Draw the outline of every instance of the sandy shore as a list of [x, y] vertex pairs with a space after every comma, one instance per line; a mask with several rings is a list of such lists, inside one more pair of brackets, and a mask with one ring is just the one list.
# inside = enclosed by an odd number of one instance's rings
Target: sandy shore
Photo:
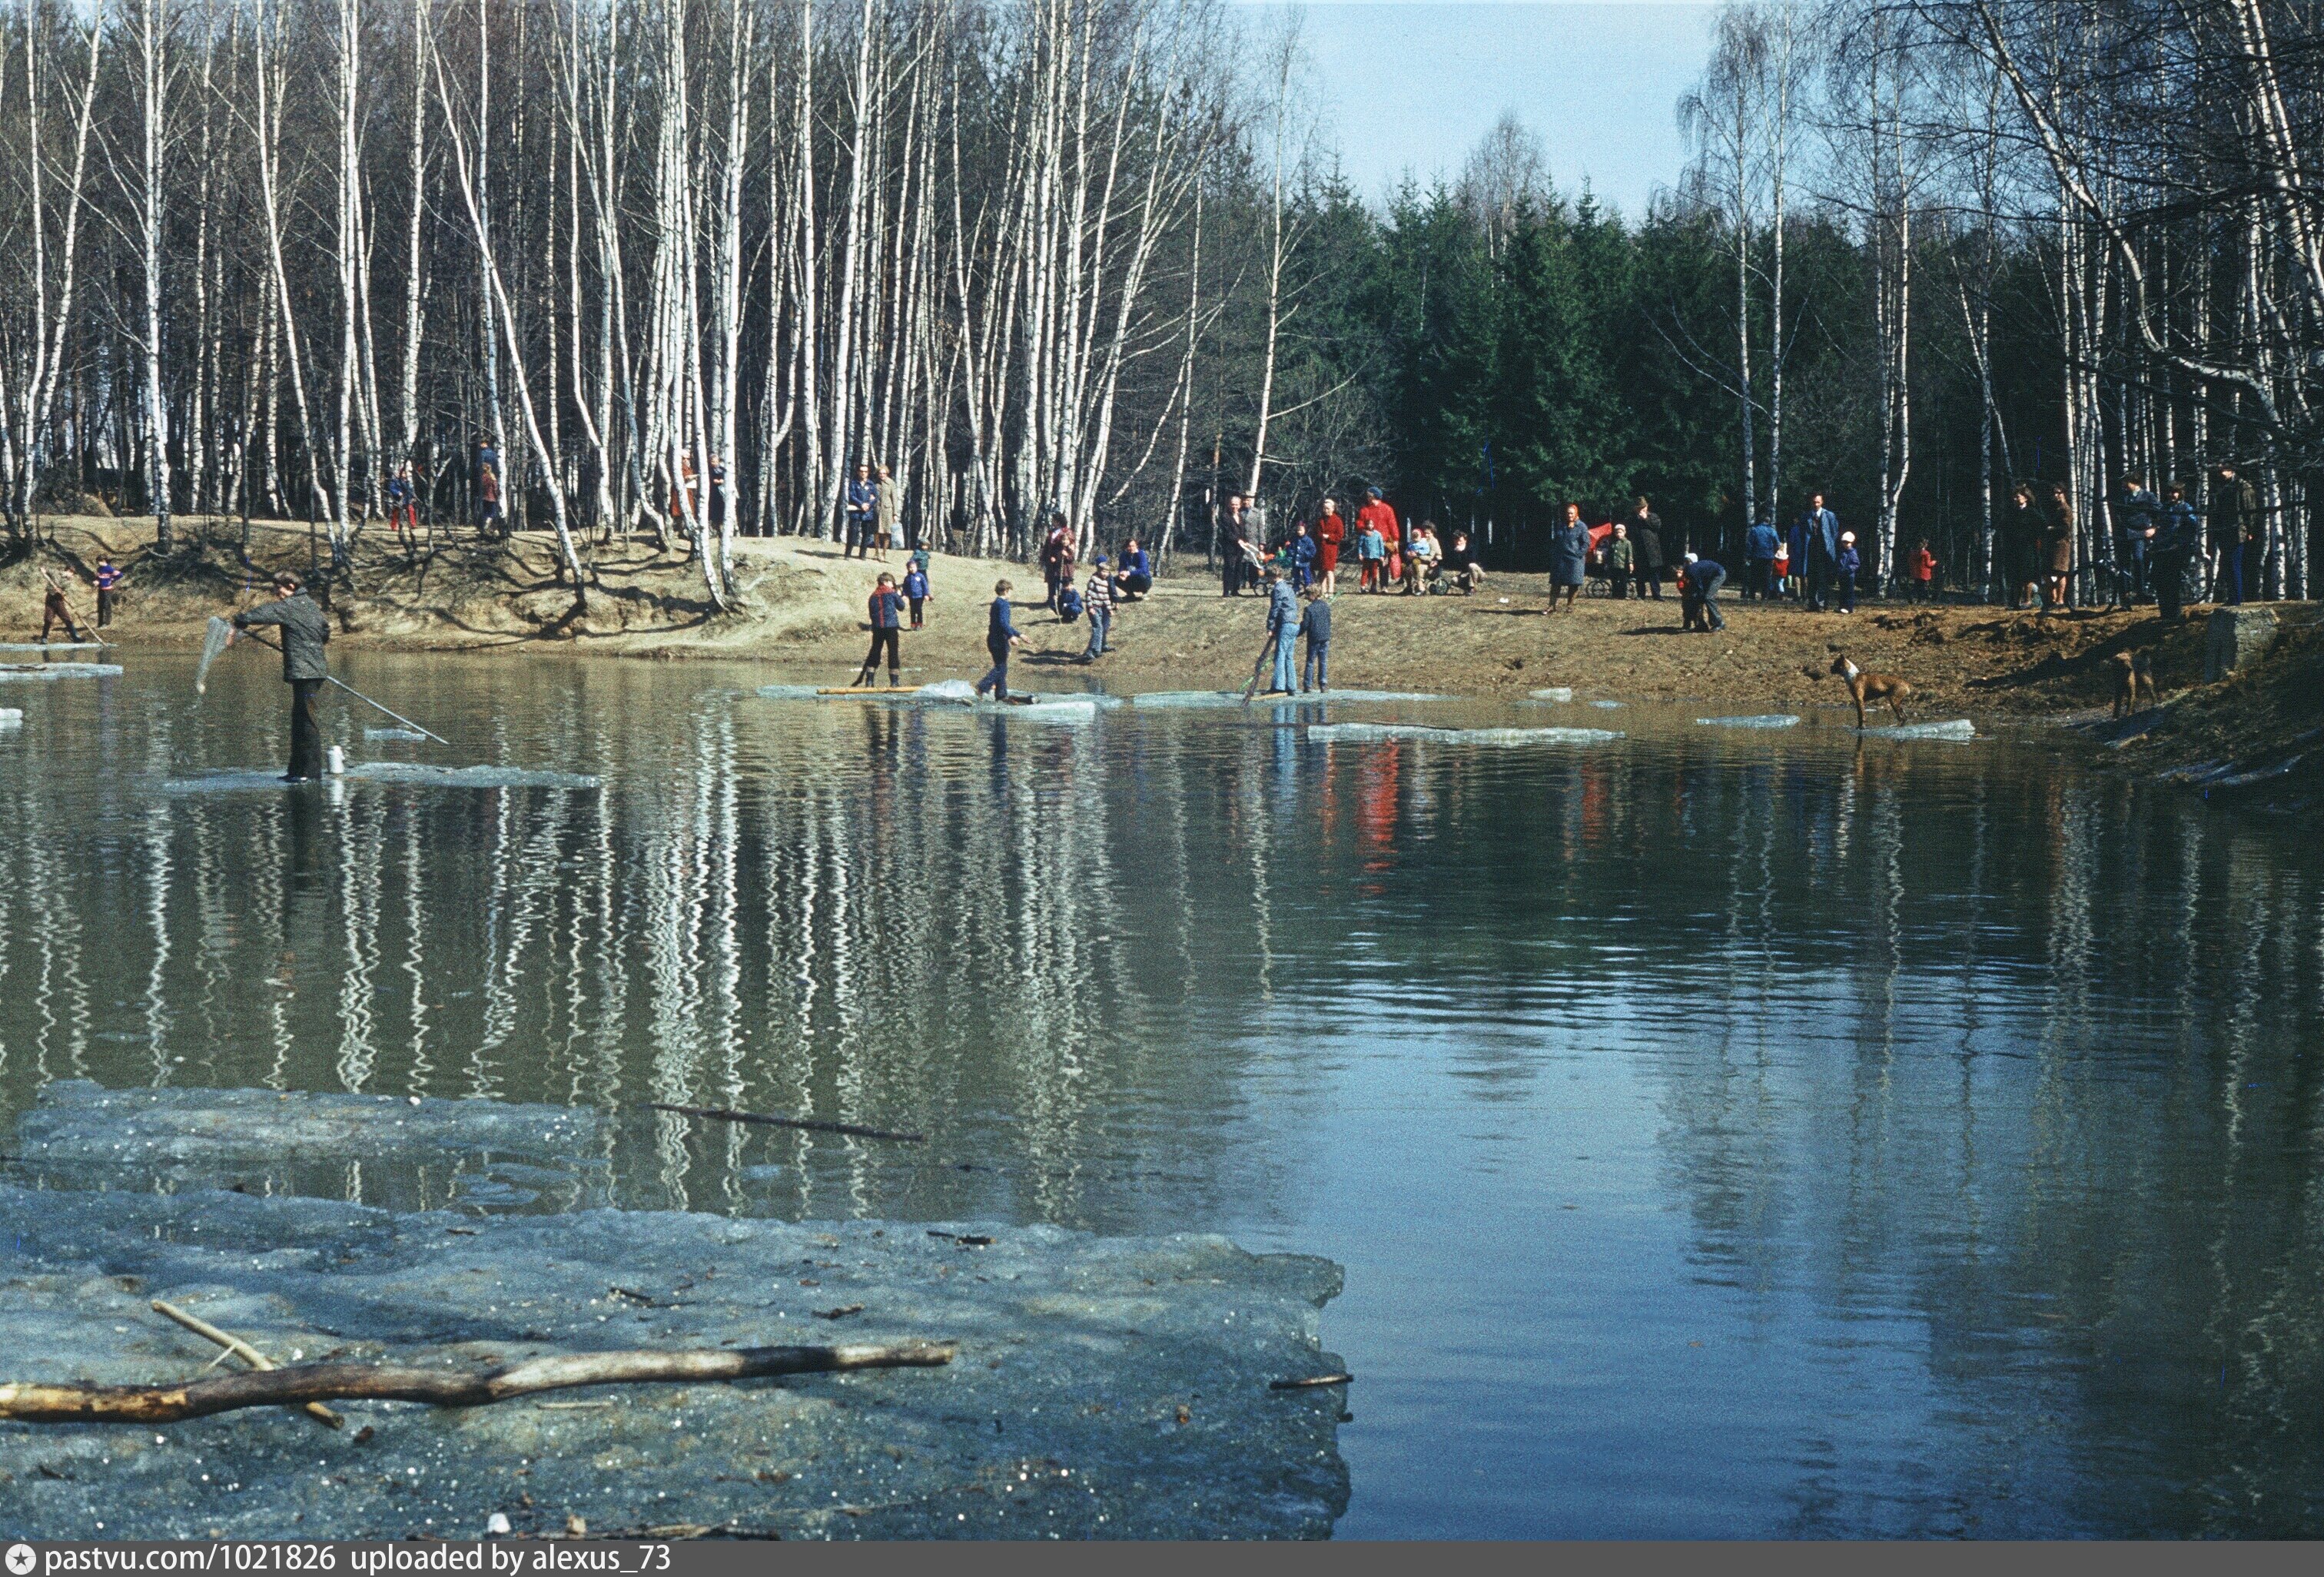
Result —
[[[1840, 704], [1846, 697], [1829, 670], [1836, 654], [1912, 682], [1918, 715], [2062, 715], [2110, 701], [2116, 650], [2149, 650], [2166, 692], [2183, 692], [2201, 679], [2200, 623], [2166, 632], [2147, 610], [2041, 619], [1981, 605], [1868, 604], [1849, 616], [1721, 597], [1729, 627], [1714, 636], [1682, 632], [1678, 603], [1584, 598], [1572, 612], [1542, 616], [1549, 588], [1541, 576], [1503, 575], [1473, 597], [1342, 595], [1337, 599], [1332, 674], [1336, 686], [1498, 696], [1557, 685], [1609, 696], [1699, 700], [1748, 711]], [[835, 684], [852, 678], [867, 645], [864, 603], [881, 565], [844, 558], [834, 545], [797, 538], [738, 541], [735, 607], [715, 610], [698, 566], [643, 539], [595, 549], [587, 611], [576, 618], [546, 533], [527, 533], [505, 547], [459, 540], [417, 563], [374, 528], [359, 543], [355, 590], [335, 603], [344, 641], [397, 649], [765, 659], [792, 671], [826, 669]], [[1117, 611], [1111, 653], [1090, 669], [1078, 664], [1088, 624], [1064, 624], [1041, 609], [1038, 571], [1017, 563], [937, 555], [926, 629], [903, 636], [908, 680], [973, 676], [982, 670], [986, 611], [996, 578], [1011, 578], [1028, 648], [1019, 666], [1028, 682], [1070, 674], [1118, 691], [1241, 687], [1263, 642], [1264, 599], [1223, 599], [1199, 555], [1169, 564], [1151, 596]], [[236, 522], [180, 522], [180, 530], [210, 545], [166, 562], [146, 557], [148, 521], [56, 521], [57, 553], [45, 563], [87, 568], [106, 552], [130, 567], [129, 595], [109, 635], [126, 646], [197, 642], [206, 618], [255, 599], [262, 568], [308, 562], [304, 525], [254, 525], [249, 568], [239, 560]], [[42, 558], [0, 570], [0, 641], [37, 637]]]

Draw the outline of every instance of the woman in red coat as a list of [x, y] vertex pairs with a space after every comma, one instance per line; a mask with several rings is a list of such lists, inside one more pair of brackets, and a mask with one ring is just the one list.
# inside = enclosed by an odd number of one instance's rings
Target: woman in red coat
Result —
[[1338, 512], [1334, 499], [1327, 497], [1322, 502], [1322, 511], [1314, 533], [1318, 544], [1315, 567], [1323, 596], [1335, 595], [1335, 573], [1337, 561], [1347, 534], [1345, 522]]

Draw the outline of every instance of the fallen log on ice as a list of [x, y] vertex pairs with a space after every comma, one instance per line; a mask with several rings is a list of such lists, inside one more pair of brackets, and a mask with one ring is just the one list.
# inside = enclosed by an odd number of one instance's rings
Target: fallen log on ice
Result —
[[598, 1385], [735, 1380], [784, 1375], [949, 1364], [957, 1349], [950, 1343], [908, 1342], [696, 1351], [611, 1351], [534, 1358], [503, 1365], [460, 1369], [360, 1362], [304, 1364], [151, 1387], [29, 1383], [0, 1383], [0, 1418], [28, 1423], [173, 1423], [244, 1408], [337, 1400], [401, 1401], [454, 1407], [480, 1406], [551, 1390]]

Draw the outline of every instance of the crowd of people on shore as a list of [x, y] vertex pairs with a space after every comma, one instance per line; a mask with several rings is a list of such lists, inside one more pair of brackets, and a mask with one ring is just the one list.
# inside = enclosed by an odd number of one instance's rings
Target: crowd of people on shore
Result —
[[[1328, 688], [1331, 607], [1344, 559], [1351, 559], [1358, 595], [1472, 595], [1485, 588], [1488, 572], [1469, 532], [1443, 533], [1433, 521], [1405, 521], [1375, 485], [1350, 518], [1333, 496], [1278, 534], [1262, 501], [1239, 493], [1224, 499], [1214, 543], [1222, 598], [1259, 593], [1268, 601], [1262, 669], [1272, 653], [1271, 693]], [[2214, 596], [2233, 605], [2255, 586], [2265, 537], [2255, 490], [2224, 465], [2215, 473], [2207, 521], [2176, 483], [2155, 493], [2133, 474], [2113, 508], [2115, 567], [2122, 602], [2153, 601], [2166, 622], [2182, 620], [2189, 573], [2209, 551]], [[1726, 628], [1720, 596], [1734, 578], [1728, 566], [1687, 548], [1683, 530], [1672, 531], [1643, 494], [1622, 514], [1592, 526], [1573, 503], [1548, 535], [1549, 614], [1571, 613], [1586, 588], [1609, 598], [1662, 602], [1666, 583], [1676, 592], [1683, 631], [1714, 633]], [[1883, 579], [1821, 492], [1784, 530], [1758, 520], [1742, 536], [1738, 591], [1745, 602], [1792, 602], [1810, 611], [1849, 613]], [[2010, 607], [2053, 612], [2071, 604], [2077, 538], [2072, 507], [2061, 484], [2019, 483], [1994, 532], [1993, 565]], [[1078, 660], [1092, 664], [1108, 653], [1116, 610], [1151, 593], [1153, 560], [1134, 537], [1112, 558], [1100, 552], [1077, 578], [1082, 540], [1062, 513], [1054, 517], [1038, 554], [1046, 588], [1044, 607], [1066, 623], [1087, 617], [1090, 638]], [[926, 550], [915, 551], [901, 584], [884, 573], [872, 600], [873, 642], [859, 682], [867, 684], [883, 656], [895, 678], [894, 632], [921, 626], [928, 595]], [[893, 518], [892, 484], [866, 464], [848, 489], [849, 546], [885, 540], [882, 512]], [[1909, 600], [1932, 601], [1940, 594], [1942, 563], [1925, 537], [1901, 553], [1893, 589]], [[1008, 653], [1021, 642], [1005, 583], [996, 592], [987, 639], [995, 662], [985, 688], [1005, 694]], [[1295, 645], [1306, 641], [1306, 661], [1294, 665]]]

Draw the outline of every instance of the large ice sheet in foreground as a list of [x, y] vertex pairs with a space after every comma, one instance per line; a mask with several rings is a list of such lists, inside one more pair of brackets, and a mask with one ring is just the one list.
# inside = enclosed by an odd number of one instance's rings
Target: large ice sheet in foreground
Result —
[[[214, 1351], [147, 1306], [161, 1297], [245, 1337], [276, 1360], [467, 1361], [626, 1348], [682, 1349], [953, 1338], [959, 1355], [942, 1369], [574, 1391], [466, 1409], [348, 1402], [343, 1432], [280, 1410], [244, 1411], [164, 1427], [0, 1426], [0, 1527], [119, 1538], [281, 1537], [478, 1538], [495, 1511], [521, 1536], [561, 1537], [572, 1516], [597, 1537], [675, 1526], [802, 1538], [1040, 1537], [1241, 1538], [1325, 1536], [1347, 1503], [1349, 1476], [1335, 1441], [1345, 1387], [1274, 1392], [1268, 1382], [1338, 1370], [1319, 1340], [1320, 1306], [1340, 1291], [1340, 1268], [1317, 1257], [1250, 1254], [1216, 1235], [1104, 1238], [1048, 1226], [914, 1221], [804, 1222], [605, 1209], [527, 1215], [388, 1210], [326, 1198], [152, 1183], [154, 1159], [239, 1167], [267, 1139], [327, 1148], [337, 1135], [361, 1152], [333, 1170], [375, 1176], [401, 1145], [440, 1155], [568, 1142], [586, 1150], [603, 1117], [469, 1102], [403, 1102], [247, 1092], [183, 1092], [139, 1117], [116, 1178], [32, 1188], [23, 1167], [0, 1173], [7, 1252], [0, 1257], [0, 1345], [11, 1379], [146, 1383], [193, 1377]], [[84, 1096], [31, 1128], [45, 1179], [62, 1151], [96, 1162], [115, 1150], [115, 1117]]]

